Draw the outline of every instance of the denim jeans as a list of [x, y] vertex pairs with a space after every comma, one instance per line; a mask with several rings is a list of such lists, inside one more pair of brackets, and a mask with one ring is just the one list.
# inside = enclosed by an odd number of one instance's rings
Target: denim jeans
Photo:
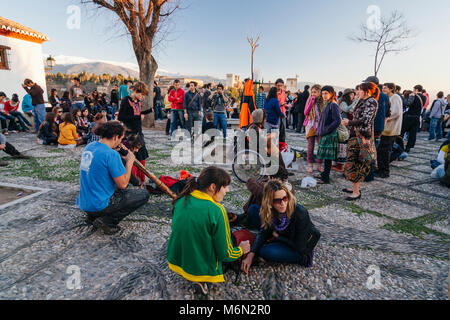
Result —
[[30, 128], [27, 128], [32, 126], [30, 122], [26, 119], [22, 113], [17, 111], [11, 111], [10, 114], [11, 115], [18, 119], [19, 123], [23, 130], [25, 130], [29, 129]]
[[429, 135], [429, 139], [427, 140], [442, 139], [442, 123], [441, 118], [431, 118], [430, 124]]
[[0, 118], [2, 125], [2, 129], [6, 129], [6, 120], [9, 120], [8, 130], [11, 131], [19, 131], [19, 129], [15, 121], [16, 118], [13, 116], [8, 114], [2, 113], [0, 113]]
[[83, 102], [75, 102], [73, 103], [72, 104], [72, 109], [78, 109], [80, 110], [84, 108], [84, 106], [85, 106]]
[[[186, 129], [192, 134], [193, 134], [193, 130], [195, 127], [195, 122], [201, 121], [199, 112], [197, 111], [188, 111], [188, 119], [186, 123]], [[198, 132], [196, 132], [197, 136], [199, 134]], [[201, 131], [200, 133], [201, 134]]]
[[39, 128], [40, 126], [45, 120], [46, 113], [45, 104], [40, 104], [35, 106], [34, 107], [34, 111], [33, 111], [35, 123], [35, 127], [36, 131], [39, 131]]
[[150, 195], [147, 190], [135, 189], [128, 189], [126, 190], [120, 190], [116, 191], [110, 199], [108, 207], [101, 211], [96, 213], [87, 213], [89, 219], [92, 223], [96, 218], [101, 218], [107, 225], [112, 226], [116, 226], [126, 217], [139, 208], [147, 203]]
[[227, 121], [226, 114], [220, 113], [214, 113], [214, 124], [218, 130], [222, 129], [223, 133], [223, 137], [226, 138], [227, 136], [227, 125], [228, 127]]
[[171, 130], [170, 135], [172, 136], [174, 131], [180, 126], [183, 129], [185, 129], [184, 110], [180, 110], [172, 109], [171, 114]]
[[[259, 254], [264, 260], [281, 263], [286, 263], [299, 264], [306, 267], [312, 267], [313, 253], [305, 256], [296, 251], [295, 251], [285, 244], [277, 241], [273, 242], [264, 244], [261, 248]], [[261, 223], [260, 212], [261, 206], [257, 205], [253, 205], [249, 207], [248, 214], [248, 221], [250, 229], [261, 229]]]
[[159, 120], [163, 120], [164, 118], [164, 116], [162, 110], [162, 106], [161, 101], [157, 101], [155, 104], [154, 108], [155, 112], [155, 121], [159, 119]]

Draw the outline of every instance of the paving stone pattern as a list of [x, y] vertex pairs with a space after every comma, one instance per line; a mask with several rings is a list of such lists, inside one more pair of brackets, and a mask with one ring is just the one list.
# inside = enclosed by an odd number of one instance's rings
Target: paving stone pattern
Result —
[[[417, 146], [406, 161], [393, 163], [391, 178], [362, 185], [363, 199], [354, 203], [347, 203], [340, 189], [351, 186], [340, 173], [332, 172], [332, 184], [305, 190], [300, 187], [306, 171], [307, 164], [301, 158], [298, 172], [292, 178], [298, 201], [308, 208], [313, 222], [323, 234], [315, 252], [314, 268], [306, 269], [296, 265], [283, 265], [262, 262], [251, 269], [249, 275], [241, 275], [236, 283], [234, 271], [225, 273], [226, 283], [211, 285], [207, 299], [251, 300], [278, 299], [294, 300], [309, 299], [436, 299], [443, 300], [448, 298], [448, 272], [450, 191], [430, 177], [429, 160], [435, 159], [440, 143], [425, 141], [425, 135], [419, 134]], [[105, 299], [109, 300], [154, 299], [206, 299], [195, 294], [192, 285], [168, 269], [165, 252], [171, 229], [171, 200], [164, 196], [151, 196], [149, 203], [122, 222], [122, 232], [113, 236], [106, 236], [85, 224], [84, 215], [74, 204], [78, 192], [79, 165], [82, 149], [62, 150], [37, 144], [33, 134], [11, 134], [8, 138], [18, 149], [35, 158], [31, 160], [13, 160], [2, 154], [11, 165], [0, 169], [1, 182], [53, 189], [48, 193], [0, 211], [0, 299]], [[197, 175], [205, 165], [179, 165], [172, 162], [170, 156], [174, 146], [161, 131], [146, 131], [145, 136], [150, 155], [147, 165], [155, 174], [177, 176], [181, 168]], [[234, 177], [231, 189], [224, 202], [228, 210], [240, 213], [249, 193]], [[306, 148], [305, 136], [288, 131], [288, 144]], [[377, 289], [369, 285], [372, 267], [379, 268], [381, 287]], [[73, 289], [73, 274], [67, 272], [69, 266], [77, 266], [80, 271], [80, 289]]]

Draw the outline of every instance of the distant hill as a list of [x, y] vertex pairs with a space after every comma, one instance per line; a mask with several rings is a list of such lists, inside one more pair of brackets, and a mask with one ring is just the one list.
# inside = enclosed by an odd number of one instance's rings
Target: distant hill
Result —
[[134, 78], [139, 78], [139, 73], [131, 69], [115, 65], [99, 62], [95, 62], [91, 63], [76, 64], [60, 65], [56, 65], [51, 72], [55, 74], [59, 72], [66, 74], [78, 74], [84, 71], [87, 73], [96, 74], [96, 75], [109, 74], [113, 76], [120, 74], [126, 77], [130, 76]]
[[[55, 74], [59, 72], [66, 74], [78, 74], [84, 71], [88, 73], [99, 75], [105, 74], [109, 74], [112, 76], [120, 74], [126, 77], [130, 76], [134, 78], [139, 78], [139, 73], [135, 70], [117, 65], [110, 64], [102, 62], [92, 62], [88, 63], [58, 65], [58, 63], [53, 69], [51, 73]], [[157, 73], [162, 76], [174, 77], [183, 78], [192, 78], [201, 80], [207, 83], [214, 81], [216, 84], [221, 83], [225, 84], [226, 80], [217, 78], [211, 76], [205, 75], [198, 76], [190, 75], [184, 75], [180, 74], [161, 71]]]

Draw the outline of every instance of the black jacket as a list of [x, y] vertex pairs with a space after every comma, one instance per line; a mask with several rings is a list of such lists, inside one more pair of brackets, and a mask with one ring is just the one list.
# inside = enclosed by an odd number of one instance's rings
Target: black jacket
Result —
[[[300, 205], [297, 205], [294, 214], [293, 214], [289, 225], [284, 231], [280, 232], [277, 241], [285, 244], [295, 251], [296, 251], [303, 255], [309, 254], [317, 244], [321, 236], [320, 232], [315, 227], [311, 220], [307, 209]], [[269, 239], [273, 238], [273, 232], [276, 230], [272, 228], [266, 229], [262, 228], [259, 233], [250, 251], [258, 255], [261, 248]]]
[[120, 106], [119, 116], [118, 117], [119, 121], [123, 122], [129, 131], [135, 134], [142, 134], [142, 125], [141, 114], [148, 114], [152, 112], [151, 109], [144, 111], [141, 110], [141, 106], [136, 106], [136, 110], [132, 107], [130, 101], [133, 100], [129, 96], [122, 99]]

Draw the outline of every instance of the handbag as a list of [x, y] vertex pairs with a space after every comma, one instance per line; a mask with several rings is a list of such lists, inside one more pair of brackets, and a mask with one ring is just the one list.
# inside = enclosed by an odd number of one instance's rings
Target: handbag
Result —
[[338, 139], [340, 143], [344, 143], [349, 140], [350, 134], [350, 133], [347, 127], [341, 124], [338, 128], [337, 131], [338, 135]]
[[359, 161], [364, 162], [369, 162], [371, 163], [376, 162], [376, 157], [377, 153], [376, 150], [374, 142], [373, 144], [374, 138], [374, 132], [372, 129], [372, 138], [368, 142], [364, 142], [364, 141], [358, 130], [356, 128], [357, 138], [357, 139], [360, 151], [359, 152]]

